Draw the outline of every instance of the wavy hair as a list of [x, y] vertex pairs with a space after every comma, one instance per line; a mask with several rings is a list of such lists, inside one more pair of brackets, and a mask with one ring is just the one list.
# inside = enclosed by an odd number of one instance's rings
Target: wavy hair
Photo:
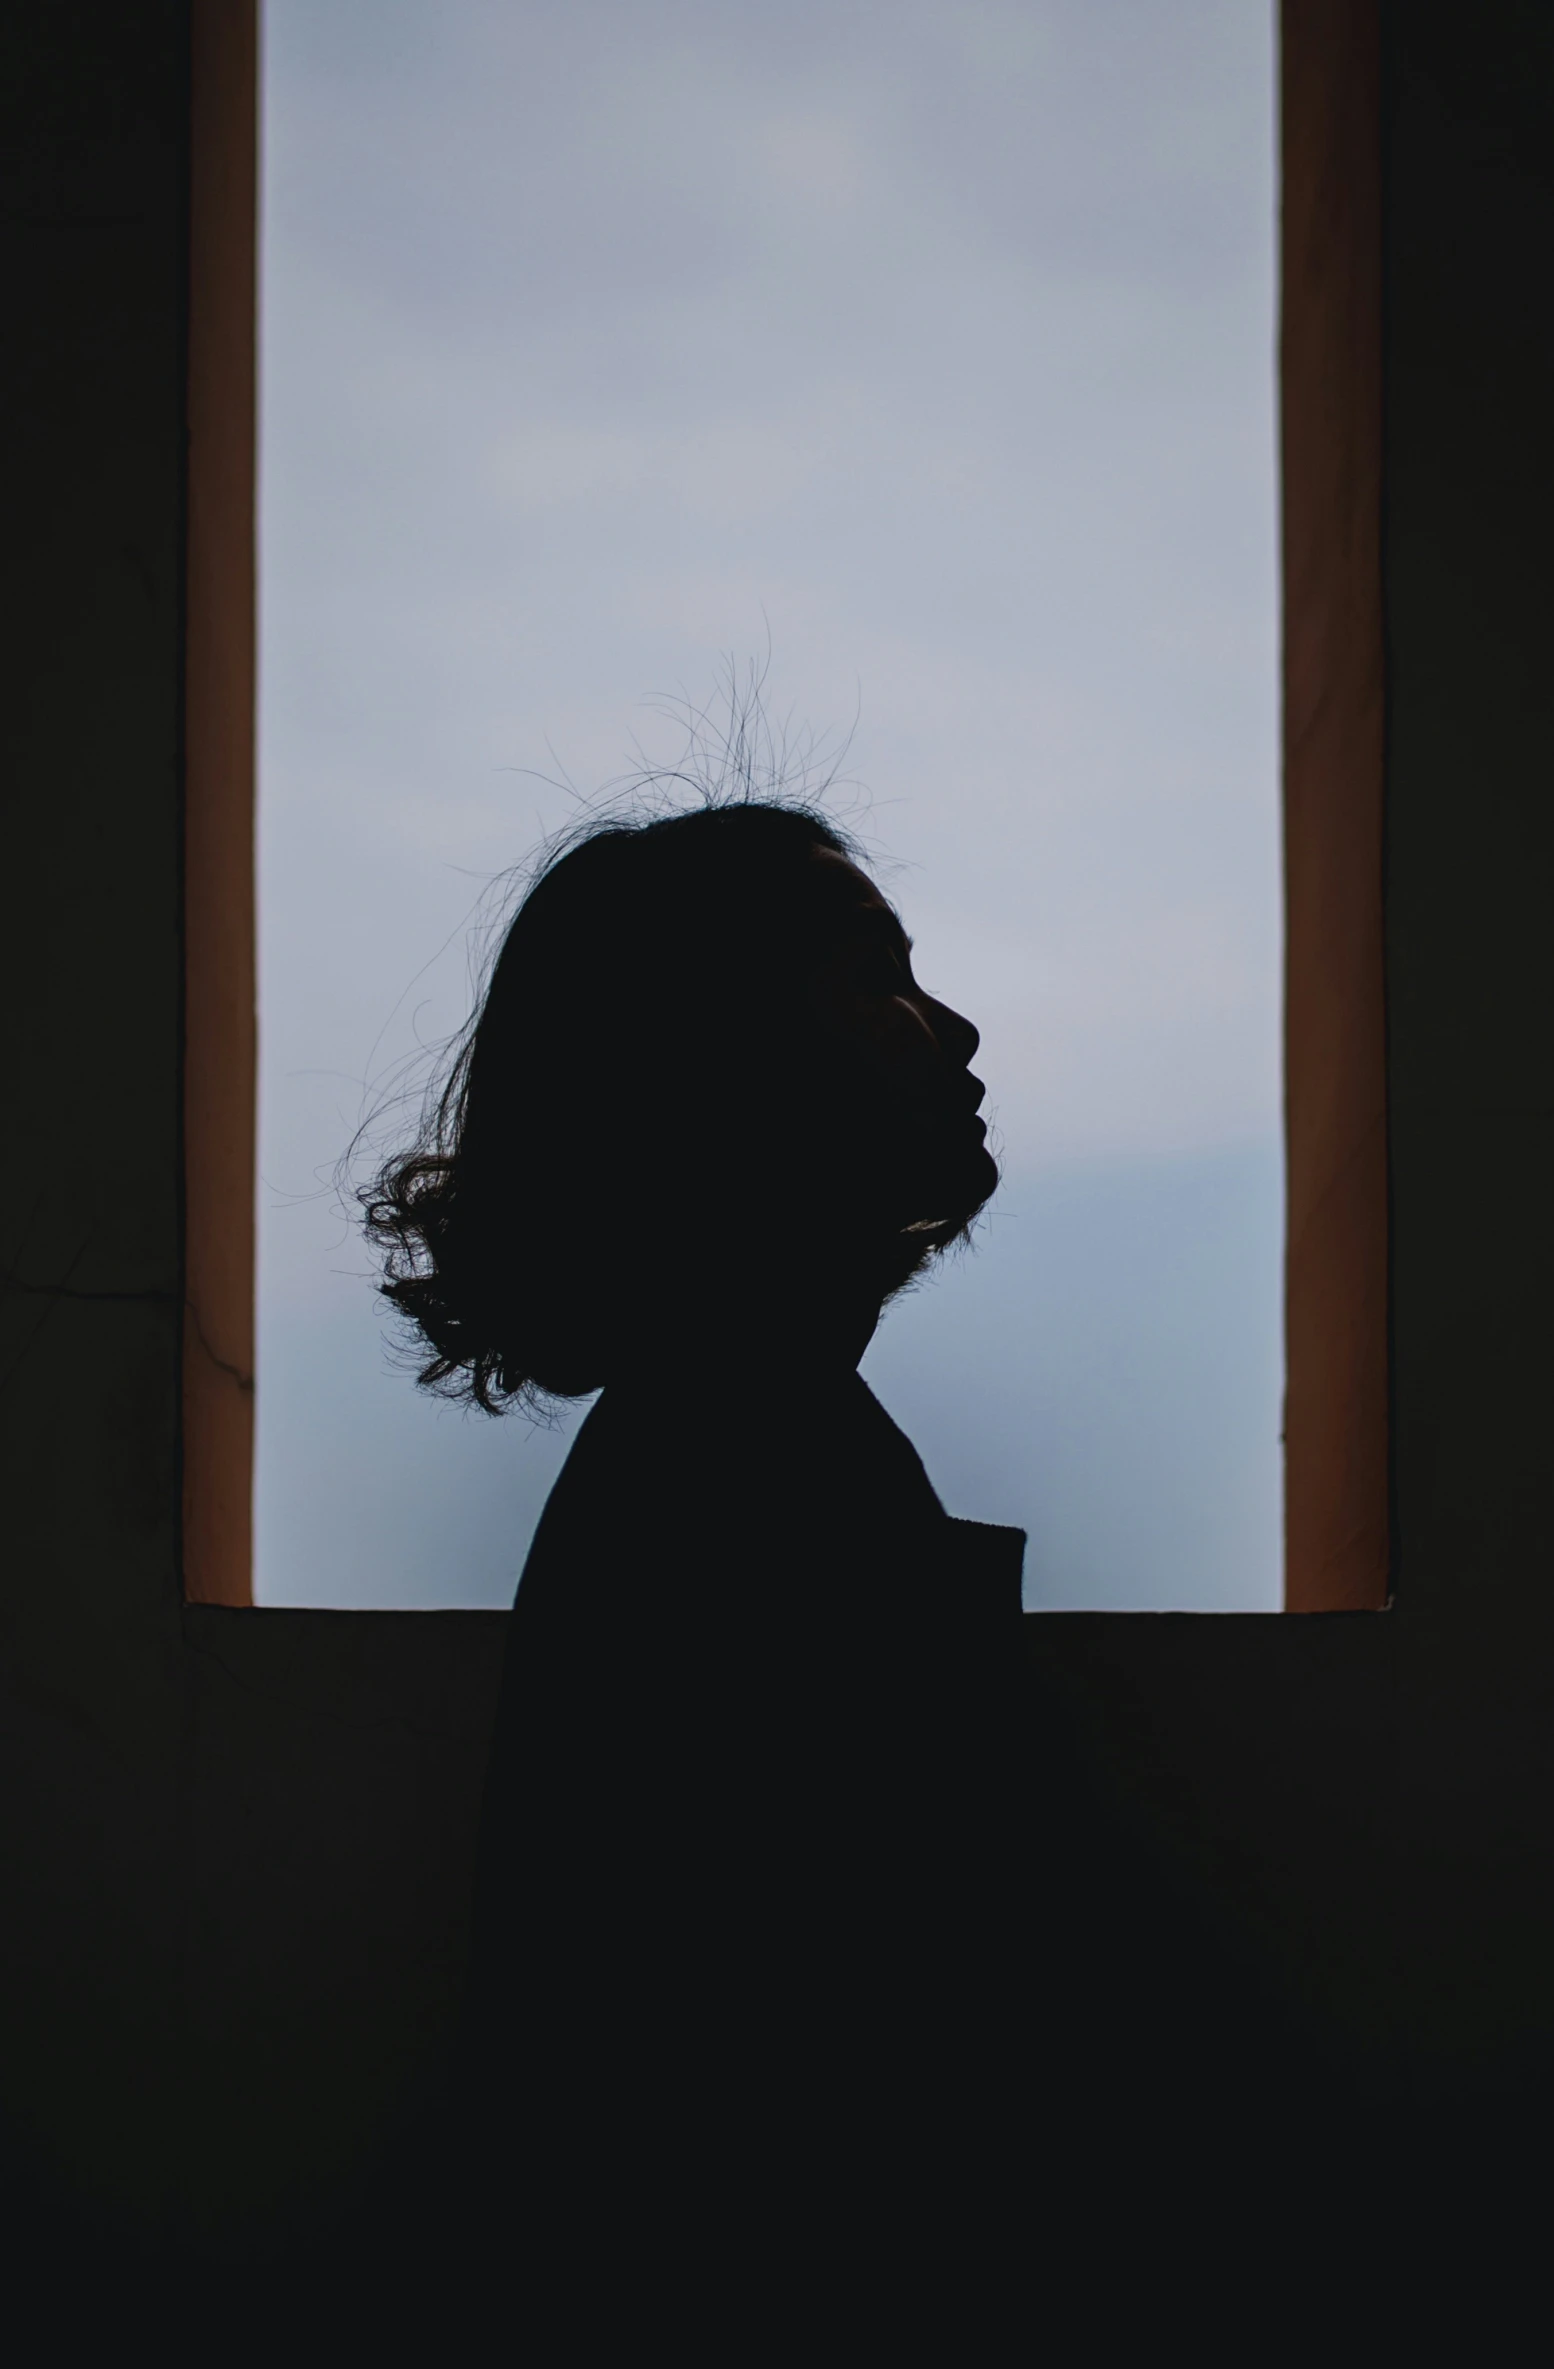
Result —
[[488, 983], [408, 1146], [385, 1162], [360, 1195], [366, 1233], [383, 1266], [382, 1291], [412, 1330], [421, 1385], [497, 1413], [514, 1400], [538, 1410], [601, 1386], [614, 1319], [633, 1268], [662, 1255], [675, 1230], [773, 1224], [773, 1213], [721, 1207], [721, 1190], [772, 1115], [806, 1056], [792, 1026], [794, 934], [804, 926], [803, 876], [817, 847], [856, 859], [853, 840], [814, 806], [781, 798], [746, 797], [643, 820], [595, 819], [548, 852], [506, 930]]

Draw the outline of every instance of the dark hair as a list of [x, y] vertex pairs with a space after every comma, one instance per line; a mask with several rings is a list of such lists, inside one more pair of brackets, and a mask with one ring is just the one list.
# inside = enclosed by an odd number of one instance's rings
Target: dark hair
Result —
[[596, 821], [544, 861], [506, 931], [488, 983], [410, 1149], [387, 1162], [361, 1196], [367, 1233], [384, 1261], [383, 1291], [430, 1351], [418, 1380], [496, 1414], [502, 1401], [581, 1397], [597, 1388], [622, 1273], [662, 1251], [665, 1228], [712, 1230], [741, 1216], [720, 1208], [705, 1129], [716, 1122], [723, 1150], [781, 1109], [779, 1070], [804, 1056], [792, 1042], [791, 956], [807, 910], [801, 884], [817, 847], [857, 859], [852, 841], [814, 808], [789, 801], [745, 799], [642, 821]]

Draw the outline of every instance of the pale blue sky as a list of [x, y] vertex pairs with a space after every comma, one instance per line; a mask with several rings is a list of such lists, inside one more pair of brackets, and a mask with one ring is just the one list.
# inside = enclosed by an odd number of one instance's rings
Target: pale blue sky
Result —
[[925, 981], [975, 1017], [1009, 1177], [976, 1254], [891, 1313], [865, 1367], [956, 1512], [1026, 1524], [1030, 1603], [1270, 1608], [1278, 1599], [1279, 1252], [1272, 14], [1244, 0], [891, 1], [641, 0], [267, 0], [263, 266], [261, 871], [262, 1005], [259, 1590], [264, 1601], [505, 1602], [566, 1438], [437, 1411], [386, 1365], [364, 1259], [325, 1186], [345, 1142], [393, 1065], [464, 1018], [471, 905], [583, 793], [676, 742], [653, 700], [714, 697], [723, 661], [771, 652], [770, 704], [824, 736], [851, 732], [845, 797], [917, 939]]

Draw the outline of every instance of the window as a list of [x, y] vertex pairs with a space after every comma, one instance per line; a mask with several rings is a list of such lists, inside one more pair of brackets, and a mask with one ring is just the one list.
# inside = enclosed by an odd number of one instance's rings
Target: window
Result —
[[432, 1409], [384, 1361], [381, 1318], [328, 1185], [335, 1159], [399, 1062], [464, 1016], [466, 918], [480, 888], [568, 811], [545, 771], [589, 789], [621, 771], [633, 731], [669, 755], [678, 730], [643, 694], [716, 698], [720, 663], [770, 653], [769, 706], [851, 739], [844, 764], [936, 984], [978, 1019], [1008, 1177], [973, 1259], [891, 1313], [864, 1369], [916, 1440], [950, 1510], [1024, 1524], [1030, 1604], [1272, 1608], [1279, 1596], [1280, 1245], [1272, 21], [1237, 6], [948, 6], [872, 9], [356, 8], [273, 0], [267, 16], [263, 460], [261, 1308], [257, 1591], [261, 1602], [502, 1603], [567, 1439]]

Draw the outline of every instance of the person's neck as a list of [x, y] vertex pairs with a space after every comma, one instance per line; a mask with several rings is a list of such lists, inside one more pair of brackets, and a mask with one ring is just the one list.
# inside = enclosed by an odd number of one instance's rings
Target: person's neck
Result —
[[811, 1271], [802, 1276], [701, 1278], [700, 1287], [665, 1296], [631, 1328], [616, 1364], [618, 1376], [667, 1387], [840, 1382], [855, 1372], [878, 1326], [884, 1294], [850, 1279], [818, 1276]]

